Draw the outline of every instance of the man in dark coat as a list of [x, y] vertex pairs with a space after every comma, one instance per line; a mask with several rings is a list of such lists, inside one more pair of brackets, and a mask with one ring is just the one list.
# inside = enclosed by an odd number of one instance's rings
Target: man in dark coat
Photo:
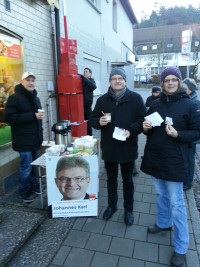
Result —
[[24, 202], [32, 202], [34, 198], [32, 192], [33, 190], [36, 194], [40, 194], [39, 185], [36, 178], [36, 167], [31, 165], [31, 162], [35, 160], [38, 156], [38, 153], [43, 140], [42, 123], [43, 114], [37, 110], [41, 109], [41, 104], [39, 99], [37, 96], [37, 92], [35, 89], [35, 75], [30, 72], [25, 72], [22, 76], [21, 83], [15, 87], [15, 93], [9, 97], [6, 105], [5, 112], [5, 121], [11, 125], [12, 141], [12, 146], [14, 150], [19, 152], [21, 161], [20, 164], [19, 192]]
[[[101, 129], [101, 140], [102, 158], [105, 162], [105, 166], [108, 178], [107, 182], [108, 194], [108, 206], [103, 215], [103, 219], [107, 220], [110, 219], [113, 214], [117, 209], [117, 202], [118, 198], [117, 193], [118, 181], [117, 183], [118, 169], [118, 164], [120, 164], [123, 182], [124, 205], [125, 213], [124, 221], [128, 225], [132, 225], [134, 220], [132, 212], [133, 212], [133, 201], [134, 187], [132, 178], [134, 162], [137, 157], [138, 145], [138, 136], [142, 131], [142, 125], [143, 119], [146, 113], [146, 109], [143, 101], [140, 95], [126, 88], [126, 75], [123, 68], [116, 67], [111, 70], [110, 79], [110, 86], [107, 93], [100, 97], [97, 101], [91, 116], [91, 125], [96, 129]], [[107, 120], [106, 113], [111, 113], [111, 119]], [[123, 134], [119, 135], [121, 131]]]
[[92, 128], [89, 121], [88, 121], [92, 112], [92, 109], [91, 109], [93, 102], [93, 92], [97, 87], [95, 81], [91, 76], [92, 76], [92, 70], [89, 68], [85, 68], [84, 71], [84, 75], [81, 75], [82, 79], [83, 90], [84, 106], [84, 120], [87, 120], [87, 135], [93, 136], [92, 135]]
[[161, 72], [161, 84], [162, 92], [160, 98], [154, 101], [151, 105], [148, 111], [149, 115], [155, 112], [159, 113], [163, 121], [160, 126], [152, 124], [155, 123], [147, 118], [143, 123], [143, 129], [147, 136], [147, 140], [144, 152], [144, 155], [141, 167], [142, 171], [152, 176], [152, 180], [155, 188], [157, 201], [157, 219], [156, 224], [148, 227], [149, 234], [155, 234], [162, 231], [170, 231], [174, 224], [174, 233], [173, 238], [174, 248], [174, 252], [171, 259], [171, 267], [183, 267], [189, 243], [189, 238], [187, 216], [186, 208], [184, 200], [183, 188], [183, 184], [187, 179], [189, 175], [188, 160], [188, 144], [200, 138], [200, 114], [197, 105], [191, 101], [186, 93], [185, 88], [181, 87], [181, 73], [179, 69], [174, 67], [168, 67]]
[[146, 101], [145, 106], [149, 108], [152, 102], [160, 97], [161, 89], [161, 87], [159, 86], [153, 86], [152, 89], [152, 95], [148, 97]]

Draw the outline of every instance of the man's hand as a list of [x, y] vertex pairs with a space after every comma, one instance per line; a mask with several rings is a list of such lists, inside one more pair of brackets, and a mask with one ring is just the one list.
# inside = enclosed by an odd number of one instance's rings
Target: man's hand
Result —
[[152, 129], [152, 123], [149, 121], [145, 120], [143, 123], [143, 129], [146, 133], [149, 129]]
[[128, 138], [130, 137], [130, 133], [127, 129], [124, 134], [125, 137]]
[[43, 113], [35, 113], [35, 115], [38, 120], [43, 119], [44, 115]]
[[176, 128], [172, 127], [173, 126], [169, 123], [167, 123], [166, 127], [166, 131], [168, 135], [174, 138], [177, 138], [178, 136], [178, 132], [174, 129]]
[[107, 122], [107, 117], [106, 116], [102, 116], [99, 121], [100, 125], [103, 126], [107, 125], [109, 122], [108, 120]]

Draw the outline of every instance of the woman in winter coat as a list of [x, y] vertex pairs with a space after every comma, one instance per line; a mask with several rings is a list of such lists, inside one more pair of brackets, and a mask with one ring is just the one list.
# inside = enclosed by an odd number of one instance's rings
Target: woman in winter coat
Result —
[[154, 234], [164, 230], [169, 232], [174, 225], [174, 235], [173, 239], [174, 247], [174, 253], [171, 259], [171, 266], [176, 267], [180, 267], [184, 265], [187, 250], [189, 243], [187, 216], [183, 192], [183, 183], [187, 178], [189, 174], [188, 161], [188, 143], [199, 139], [200, 135], [200, 114], [197, 105], [189, 99], [184, 87], [180, 87], [182, 78], [179, 69], [174, 67], [167, 67], [161, 74], [161, 84], [162, 92], [159, 99], [154, 101], [148, 111], [148, 115], [157, 111], [164, 121], [161, 124], [161, 126], [152, 127], [152, 122], [147, 120], [143, 121], [143, 130], [147, 137], [141, 169], [144, 173], [151, 175], [157, 196], [157, 207], [158, 211], [156, 224], [152, 226], [148, 227], [148, 232]]

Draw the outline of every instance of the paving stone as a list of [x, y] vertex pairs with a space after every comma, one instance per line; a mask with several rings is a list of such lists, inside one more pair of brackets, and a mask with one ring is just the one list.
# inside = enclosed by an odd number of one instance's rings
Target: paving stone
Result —
[[128, 238], [141, 241], [146, 241], [147, 239], [147, 228], [143, 226], [134, 225], [133, 227], [127, 227], [125, 235], [125, 238]]
[[84, 248], [87, 241], [89, 239], [90, 233], [76, 230], [71, 230], [68, 235], [64, 241], [64, 245], [72, 246], [82, 248]]
[[146, 178], [138, 177], [133, 177], [134, 184], [139, 184], [144, 185], [145, 179]]
[[120, 237], [124, 237], [126, 227], [124, 223], [123, 223], [108, 221], [103, 232], [103, 234], [111, 235], [113, 236]]
[[144, 195], [140, 192], [134, 192], [134, 201], [142, 201], [142, 195]]
[[107, 222], [99, 219], [96, 219], [88, 218], [83, 228], [83, 231], [93, 232], [98, 233], [102, 233], [106, 223]]
[[158, 215], [157, 214], [157, 205], [155, 204], [150, 204], [150, 214]]
[[137, 259], [133, 259], [121, 257], [120, 258], [119, 262], [118, 267], [144, 267], [144, 263], [143, 261], [135, 260]]
[[63, 266], [68, 267], [87, 267], [87, 266], [89, 267], [93, 256], [95, 252], [83, 249], [76, 248], [72, 248], [72, 249], [69, 254], [69, 255], [66, 260]]
[[118, 196], [118, 198], [122, 198], [123, 200], [123, 190], [117, 190]]
[[151, 194], [143, 193], [143, 197], [142, 201], [144, 202], [151, 203], [156, 203], [156, 200], [155, 196]]
[[166, 267], [171, 265], [166, 265], [149, 262], [146, 262], [145, 267]]
[[112, 255], [107, 254], [103, 253], [96, 252], [93, 259], [90, 267], [117, 267], [119, 258], [118, 256]]
[[159, 248], [159, 263], [166, 264], [166, 265], [170, 265], [171, 258], [173, 253], [174, 249], [173, 247], [160, 245]]
[[115, 237], [112, 240], [111, 245], [109, 251], [109, 253], [121, 256], [124, 256], [131, 257], [133, 253], [134, 243], [134, 241], [126, 239]]
[[147, 261], [156, 262], [158, 262], [158, 245], [156, 244], [149, 243], [137, 241], [135, 242], [135, 246], [133, 258], [139, 259]]
[[85, 248], [88, 249], [101, 252], [107, 252], [110, 246], [111, 241], [112, 237], [110, 236], [100, 234], [92, 233], [89, 239]]
[[108, 198], [104, 196], [99, 196], [98, 199], [98, 204], [101, 206], [105, 206], [105, 208], [108, 204]]
[[148, 226], [155, 224], [156, 220], [156, 216], [155, 215], [147, 214], [142, 214], [141, 212], [139, 220], [139, 225]]
[[145, 213], [149, 213], [150, 208], [150, 204], [148, 203], [141, 202], [135, 201], [134, 204], [134, 211]]
[[106, 187], [102, 187], [104, 188], [100, 188], [98, 196], [103, 196], [107, 197], [108, 196], [107, 189]]
[[135, 187], [135, 190], [139, 192], [146, 193], [151, 193], [152, 189], [152, 187], [148, 185], [141, 185], [137, 184]]
[[81, 218], [77, 218], [72, 228], [77, 230], [81, 230], [87, 219], [88, 218], [83, 217]]
[[195, 246], [194, 236], [191, 234], [189, 234], [189, 249], [194, 250], [196, 250], [196, 244]]
[[52, 262], [52, 264], [58, 265], [62, 265], [66, 259], [71, 249], [70, 247], [66, 246], [62, 246], [58, 251], [55, 257]]
[[186, 255], [186, 259], [187, 267], [198, 267], [200, 266], [199, 264], [199, 260], [198, 256], [197, 251], [188, 250]]
[[155, 234], [148, 233], [148, 242], [160, 244], [165, 245], [169, 245], [169, 247], [171, 243], [171, 239], [170, 235], [171, 237], [170, 231], [162, 231], [162, 232]]

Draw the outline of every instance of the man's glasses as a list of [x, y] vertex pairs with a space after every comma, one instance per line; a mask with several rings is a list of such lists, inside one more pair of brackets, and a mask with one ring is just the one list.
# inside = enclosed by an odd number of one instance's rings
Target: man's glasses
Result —
[[170, 83], [170, 81], [173, 83], [178, 82], [178, 78], [173, 78], [171, 79], [166, 79], [165, 78], [164, 83]]
[[122, 77], [118, 78], [112, 78], [109, 80], [114, 81], [120, 81], [120, 82], [124, 80], [124, 78]]
[[80, 183], [87, 179], [88, 178], [90, 177], [77, 177], [73, 178], [63, 177], [59, 177], [61, 178], [56, 178], [62, 183], [68, 183], [72, 181], [72, 180], [76, 183]]

